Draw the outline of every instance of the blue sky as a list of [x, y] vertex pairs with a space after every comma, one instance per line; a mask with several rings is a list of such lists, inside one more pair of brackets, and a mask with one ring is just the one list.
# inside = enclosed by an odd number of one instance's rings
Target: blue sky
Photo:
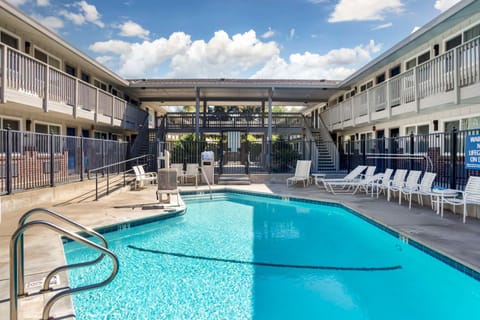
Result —
[[126, 78], [284, 78], [341, 80], [372, 59], [459, 1], [456, 0], [241, 0], [183, 1], [131, 0], [7, 0], [22, 10], [59, 34], [73, 45]]

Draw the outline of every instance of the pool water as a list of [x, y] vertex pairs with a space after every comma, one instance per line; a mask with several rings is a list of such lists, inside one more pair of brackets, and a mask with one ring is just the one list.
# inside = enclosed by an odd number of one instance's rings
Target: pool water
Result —
[[[480, 319], [480, 282], [420, 251], [372, 225], [342, 207], [232, 193], [226, 193], [214, 200], [207, 200], [191, 196], [185, 197], [188, 209], [186, 215], [105, 234], [111, 248], [120, 258], [120, 271], [114, 281], [106, 287], [74, 295], [73, 300], [77, 319]], [[111, 263], [104, 259], [100, 267], [69, 271], [70, 286], [74, 287], [105, 279], [110, 271]], [[70, 242], [64, 245], [68, 263], [83, 261], [95, 257], [97, 253]]]

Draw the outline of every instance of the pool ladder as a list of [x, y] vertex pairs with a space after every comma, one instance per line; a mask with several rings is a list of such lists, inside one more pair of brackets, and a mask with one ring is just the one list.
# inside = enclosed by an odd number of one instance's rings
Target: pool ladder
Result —
[[200, 170], [201, 171], [204, 178], [207, 183], [209, 190], [210, 195], [210, 199], [211, 201], [213, 197], [212, 196], [212, 189], [208, 178], [205, 172], [203, 167], [199, 166]]
[[[10, 320], [17, 320], [18, 316], [18, 299], [29, 295], [25, 291], [24, 256], [24, 234], [26, 230], [36, 227], [45, 227], [69, 239], [82, 244], [99, 252], [100, 254], [97, 258], [91, 261], [82, 262], [74, 264], [60, 266], [52, 270], [46, 277], [40, 294], [56, 291], [60, 291], [48, 300], [43, 309], [42, 316], [42, 320], [50, 319], [50, 312], [54, 304], [60, 299], [68, 295], [100, 287], [106, 285], [112, 281], [118, 272], [118, 259], [114, 253], [108, 249], [108, 245], [106, 239], [99, 233], [49, 209], [40, 208], [36, 208], [26, 212], [19, 220], [18, 228], [11, 237], [10, 246]], [[113, 262], [112, 271], [108, 278], [98, 283], [72, 288], [69, 287], [58, 290], [50, 288], [51, 279], [61, 271], [92, 265], [99, 263], [107, 255]], [[82, 234], [75, 233], [49, 221], [43, 220], [35, 220], [27, 222], [28, 218], [36, 213], [45, 214], [70, 226], [77, 228]], [[86, 238], [84, 235], [95, 237], [101, 241], [100, 245]]]

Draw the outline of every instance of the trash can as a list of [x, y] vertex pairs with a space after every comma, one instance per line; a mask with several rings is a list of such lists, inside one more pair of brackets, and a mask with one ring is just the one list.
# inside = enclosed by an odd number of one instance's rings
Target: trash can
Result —
[[162, 197], [163, 193], [167, 195], [167, 202], [170, 202], [170, 194], [177, 194], [177, 204], [178, 202], [177, 176], [176, 169], [163, 168], [158, 170], [157, 177], [157, 199], [161, 202], [163, 201]]
[[205, 174], [201, 174], [201, 179], [202, 183], [207, 184], [206, 178], [208, 179], [208, 183], [211, 185], [215, 184], [214, 183], [214, 155], [213, 151], [205, 151], [201, 153], [201, 166]]

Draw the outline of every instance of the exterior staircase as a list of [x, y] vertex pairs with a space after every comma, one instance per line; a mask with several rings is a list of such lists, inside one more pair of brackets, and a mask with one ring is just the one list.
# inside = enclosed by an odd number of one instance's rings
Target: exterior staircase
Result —
[[329, 172], [336, 171], [336, 165], [332, 156], [329, 150], [328, 143], [324, 141], [321, 137], [317, 136], [315, 139], [315, 143], [317, 150], [317, 170], [320, 172]]
[[218, 185], [249, 185], [251, 184], [249, 176], [245, 174], [223, 174], [219, 176]]

